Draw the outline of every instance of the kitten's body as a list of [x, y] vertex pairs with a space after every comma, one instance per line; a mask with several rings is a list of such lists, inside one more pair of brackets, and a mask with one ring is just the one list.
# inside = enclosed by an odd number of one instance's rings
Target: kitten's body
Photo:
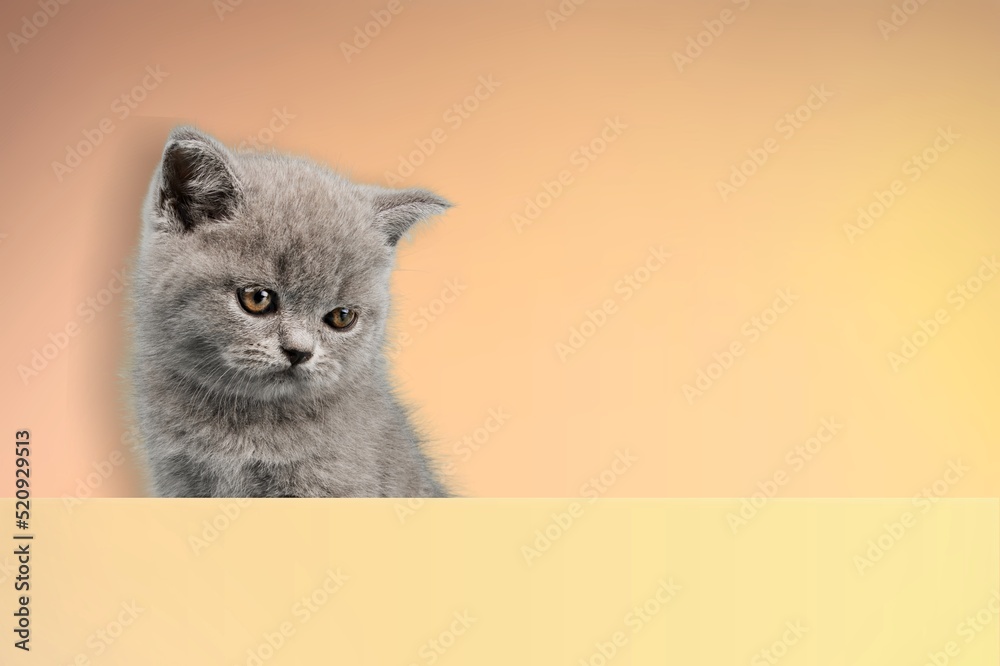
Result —
[[416, 444], [417, 439], [404, 419], [398, 416], [403, 411], [380, 387], [354, 386], [350, 399], [256, 404], [251, 413], [232, 400], [191, 400], [199, 389], [178, 384], [168, 375], [148, 380], [147, 389], [161, 399], [139, 411], [154, 474], [157, 494], [164, 496], [203, 497], [379, 497], [412, 497], [445, 495]]
[[[393, 396], [382, 351], [389, 303], [388, 284], [397, 240], [413, 222], [447, 209], [447, 202], [423, 190], [393, 190], [355, 185], [312, 162], [273, 154], [233, 153], [195, 130], [179, 129], [172, 134], [146, 203], [141, 247], [134, 284], [135, 352], [133, 378], [137, 416], [157, 495], [231, 497], [445, 496], [404, 411]], [[274, 294], [275, 310], [263, 315], [239, 305], [239, 290], [256, 286]], [[330, 325], [323, 314], [349, 305], [358, 320], [341, 330]]]

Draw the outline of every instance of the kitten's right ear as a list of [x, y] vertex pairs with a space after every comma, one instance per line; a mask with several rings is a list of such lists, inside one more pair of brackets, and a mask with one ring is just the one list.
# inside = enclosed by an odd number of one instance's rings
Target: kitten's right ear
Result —
[[231, 155], [219, 142], [191, 127], [178, 127], [171, 132], [165, 147], [160, 167], [154, 202], [159, 218], [157, 226], [160, 230], [176, 232], [191, 231], [203, 223], [230, 217], [240, 201], [240, 188], [233, 169]]
[[426, 190], [417, 188], [401, 189], [391, 189], [373, 185], [364, 185], [359, 188], [367, 194], [375, 212], [376, 223], [385, 235], [387, 245], [394, 246], [412, 225], [429, 217], [440, 214], [454, 205], [438, 195]]

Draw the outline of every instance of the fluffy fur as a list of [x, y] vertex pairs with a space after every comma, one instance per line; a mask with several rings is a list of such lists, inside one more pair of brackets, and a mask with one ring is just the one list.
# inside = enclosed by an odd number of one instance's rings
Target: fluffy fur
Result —
[[[389, 282], [397, 241], [413, 223], [446, 210], [451, 204], [433, 193], [420, 189], [395, 190], [356, 184], [310, 161], [272, 153], [232, 152], [210, 137], [189, 127], [171, 133], [144, 205], [141, 243], [133, 285], [134, 352], [132, 376], [136, 413], [156, 495], [200, 497], [250, 496], [263, 497], [413, 497], [446, 495], [389, 383], [383, 348], [389, 305]], [[276, 294], [278, 308], [270, 314], [252, 315], [242, 308], [236, 294], [243, 287], [263, 287]], [[354, 308], [358, 318], [349, 330], [334, 330], [323, 318], [340, 306]], [[312, 353], [308, 360], [293, 366], [288, 349]]]

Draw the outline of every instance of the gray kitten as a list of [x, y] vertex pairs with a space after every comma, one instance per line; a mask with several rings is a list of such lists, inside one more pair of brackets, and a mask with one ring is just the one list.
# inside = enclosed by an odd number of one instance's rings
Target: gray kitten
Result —
[[133, 285], [134, 351], [132, 376], [136, 414], [157, 495], [192, 497], [252, 496], [275, 497], [413, 497], [446, 495], [390, 386], [383, 349], [389, 305], [389, 282], [397, 242], [412, 224], [451, 207], [443, 198], [421, 189], [394, 190], [355, 184], [308, 160], [275, 154], [231, 151], [196, 129], [181, 127], [171, 133], [144, 205], [141, 241]]

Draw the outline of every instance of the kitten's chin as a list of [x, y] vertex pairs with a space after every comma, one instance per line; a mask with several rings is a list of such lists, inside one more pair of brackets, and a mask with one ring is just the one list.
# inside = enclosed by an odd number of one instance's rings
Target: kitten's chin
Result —
[[[319, 372], [315, 369], [298, 366], [275, 368], [245, 367], [226, 364], [216, 372], [187, 377], [192, 383], [192, 395], [214, 394], [226, 401], [266, 403], [300, 399], [311, 399], [334, 391], [341, 373]], [[341, 366], [337, 365], [324, 370], [339, 370]]]
[[272, 395], [276, 398], [295, 396], [310, 392], [314, 387], [314, 378], [307, 372], [295, 366], [269, 372], [261, 376], [254, 383], [254, 392]]
[[[259, 388], [259, 392], [276, 399], [301, 397], [305, 398], [327, 393], [334, 391], [340, 377], [340, 373], [329, 374], [327, 367], [325, 372], [318, 372], [314, 369], [294, 366], [268, 373], [253, 384]], [[339, 370], [340, 365], [334, 367]]]
[[271, 402], [308, 397], [316, 392], [316, 383], [308, 374], [296, 368], [288, 368], [263, 372], [255, 368], [251, 370], [244, 369], [238, 370], [234, 368], [227, 373], [198, 381], [202, 389], [226, 399], [244, 402]]
[[314, 383], [304, 376], [281, 372], [257, 377], [237, 389], [239, 399], [254, 402], [277, 402], [296, 399], [307, 398], [314, 394], [316, 390]]

